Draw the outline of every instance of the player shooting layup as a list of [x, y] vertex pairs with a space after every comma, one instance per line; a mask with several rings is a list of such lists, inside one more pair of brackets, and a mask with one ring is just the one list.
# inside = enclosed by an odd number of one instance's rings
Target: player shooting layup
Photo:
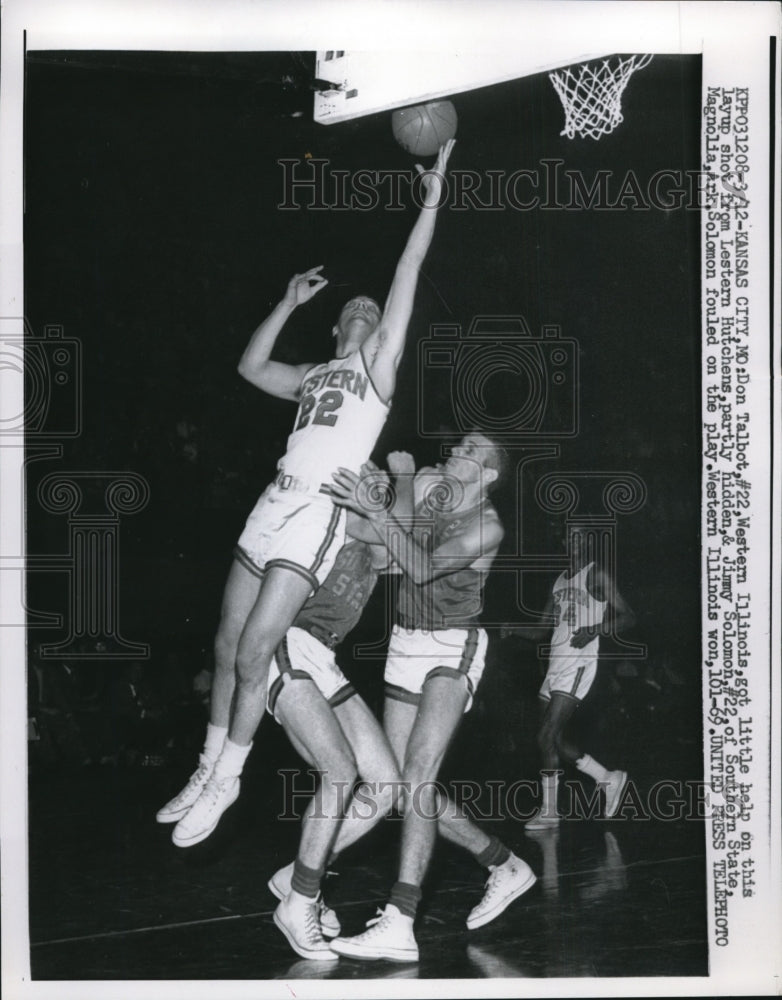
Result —
[[432, 172], [424, 175], [424, 204], [400, 259], [383, 312], [373, 300], [358, 296], [344, 306], [334, 331], [337, 358], [325, 365], [290, 365], [270, 360], [270, 355], [283, 326], [296, 307], [310, 300], [327, 282], [318, 266], [290, 280], [285, 296], [253, 335], [238, 366], [241, 374], [264, 392], [299, 403], [295, 424], [276, 477], [256, 505], [241, 536], [226, 586], [215, 648], [216, 665], [207, 735], [198, 768], [184, 789], [157, 813], [158, 822], [177, 822], [172, 838], [177, 846], [188, 846], [206, 838], [239, 793], [239, 778], [264, 710], [268, 670], [273, 655], [309, 595], [324, 581], [344, 540], [344, 514], [332, 501], [326, 487], [337, 467], [357, 470], [369, 456], [387, 416], [410, 319], [419, 270], [432, 239], [444, 172], [454, 144], [450, 140], [440, 151]]

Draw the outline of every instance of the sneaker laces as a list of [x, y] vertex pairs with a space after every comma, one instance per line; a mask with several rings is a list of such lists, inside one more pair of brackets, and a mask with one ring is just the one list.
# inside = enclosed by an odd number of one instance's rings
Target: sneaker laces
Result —
[[366, 925], [368, 929], [360, 937], [367, 938], [376, 934], [384, 930], [387, 925], [390, 921], [391, 914], [388, 914], [385, 910], [378, 908], [376, 912], [376, 916], [367, 921]]
[[197, 769], [190, 777], [186, 786], [175, 798], [171, 804], [178, 803], [180, 800], [184, 800], [197, 786], [205, 784], [205, 779], [208, 780], [208, 775], [210, 772], [210, 765], [206, 763], [200, 763]]
[[[317, 915], [318, 911], [318, 901], [307, 906], [304, 921], [304, 931], [306, 939], [309, 944], [317, 944], [322, 940], [322, 936], [320, 928], [320, 923]], [[322, 899], [319, 904], [322, 905]]]
[[501, 884], [510, 873], [504, 866], [496, 866], [491, 872], [486, 883], [486, 891], [484, 897], [484, 901], [488, 901], [498, 890]]
[[188, 788], [194, 785], [205, 781], [211, 773], [213, 765], [212, 765], [207, 762], [200, 762], [198, 767], [194, 773], [192, 774], [186, 787]]
[[203, 802], [205, 807], [211, 810], [217, 803], [220, 796], [224, 790], [225, 782], [231, 779], [225, 779], [221, 780], [217, 778], [212, 773], [205, 784], [197, 802]]

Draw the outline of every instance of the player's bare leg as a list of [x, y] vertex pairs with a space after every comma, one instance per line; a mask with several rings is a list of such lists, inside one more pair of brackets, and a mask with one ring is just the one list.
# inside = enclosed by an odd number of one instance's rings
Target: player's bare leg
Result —
[[[391, 699], [386, 700], [385, 725], [396, 752], [403, 761], [402, 776], [408, 790], [403, 829], [399, 877], [383, 916], [368, 931], [354, 939], [340, 939], [332, 946], [340, 953], [359, 958], [386, 958], [411, 961], [417, 959], [418, 951], [413, 932], [413, 921], [438, 828], [451, 840], [471, 851], [491, 872], [484, 897], [468, 918], [468, 927], [478, 927], [493, 919], [536, 881], [531, 870], [498, 841], [486, 835], [460, 810], [448, 807], [434, 784], [446, 752], [461, 720], [468, 696], [464, 680], [436, 676], [426, 682], [418, 706]], [[445, 827], [437, 815], [448, 811]]]
[[387, 699], [384, 722], [397, 754], [402, 755], [402, 733], [409, 732], [404, 751], [402, 777], [408, 789], [403, 826], [399, 877], [392, 890], [389, 903], [380, 919], [370, 924], [368, 931], [354, 938], [339, 938], [331, 944], [335, 951], [355, 958], [370, 959], [382, 958], [398, 961], [418, 961], [418, 949], [413, 930], [414, 917], [421, 894], [421, 883], [430, 859], [437, 828], [437, 797], [431, 783], [436, 777], [448, 746], [461, 718], [467, 697], [466, 686], [447, 678], [435, 678], [425, 685], [418, 706]]
[[402, 776], [397, 760], [387, 737], [374, 714], [360, 697], [354, 697], [335, 707], [334, 711], [355, 755], [361, 782], [361, 800], [353, 800], [340, 828], [335, 846], [335, 853], [351, 842], [349, 830], [343, 833], [348, 822], [353, 822], [357, 812], [370, 813], [370, 829], [395, 806], [402, 805]]
[[[334, 933], [339, 933], [339, 925], [333, 926], [334, 915], [325, 910], [320, 894], [320, 886], [328, 856], [357, 776], [357, 765], [352, 749], [333, 710], [311, 679], [290, 679], [283, 687], [276, 702], [276, 713], [293, 745], [302, 756], [321, 773], [318, 787], [304, 815], [299, 849], [291, 876], [290, 888], [275, 911], [274, 920], [295, 951], [303, 957], [318, 960], [334, 960], [334, 955], [321, 932], [329, 922]], [[270, 888], [277, 894], [273, 879]]]
[[[353, 753], [358, 773], [362, 783], [358, 788], [358, 795], [349, 800], [346, 812], [333, 846], [334, 856], [372, 829], [396, 804], [401, 795], [402, 783], [401, 774], [388, 741], [375, 716], [359, 696], [354, 696], [329, 710]], [[289, 893], [292, 885], [295, 862], [277, 871], [269, 881], [269, 889], [281, 899]], [[324, 935], [332, 937], [339, 933], [339, 924], [335, 913], [321, 904], [320, 923]], [[291, 730], [288, 735], [298, 751], [310, 764], [316, 765], [308, 750]], [[413, 709], [411, 724], [416, 713]], [[322, 864], [329, 859], [324, 855]]]
[[574, 764], [581, 754], [577, 747], [567, 741], [565, 731], [579, 703], [575, 698], [553, 691], [545, 707], [538, 736], [538, 741], [544, 770], [554, 770], [558, 768], [562, 759]]
[[404, 806], [404, 783], [402, 779], [400, 760], [404, 760], [405, 748], [416, 717], [417, 706], [387, 699], [385, 705], [384, 733], [373, 714], [361, 699], [353, 698], [334, 709], [355, 753], [361, 778], [367, 784], [362, 786], [360, 798], [351, 802], [339, 830], [333, 849], [336, 856], [369, 832], [396, 806]]
[[257, 600], [261, 585], [261, 579], [235, 560], [230, 569], [223, 596], [220, 621], [214, 644], [215, 668], [210, 697], [210, 716], [204, 745], [200, 754], [198, 767], [182, 790], [157, 812], [156, 820], [162, 823], [175, 823], [183, 818], [198, 798], [210, 776], [223, 747], [227, 735], [235, 687], [235, 661], [240, 638], [248, 617]]
[[[374, 827], [401, 799], [402, 781], [401, 774], [387, 739], [376, 718], [364, 701], [357, 695], [331, 709], [353, 753], [360, 781], [360, 795], [349, 800], [345, 796], [346, 810], [332, 848], [334, 857]], [[280, 886], [289, 885], [292, 864], [276, 873], [274, 877]], [[289, 734], [298, 752], [310, 763], [316, 766], [306, 754], [306, 748]]]
[[[415, 724], [408, 743], [403, 770], [404, 779], [410, 782], [411, 796], [403, 826], [399, 883], [421, 886], [433, 851], [435, 835], [438, 831], [451, 841], [471, 852], [490, 872], [484, 897], [467, 918], [468, 928], [477, 928], [495, 918], [514, 900], [534, 884], [535, 878], [528, 866], [514, 855], [495, 837], [490, 837], [440, 792], [434, 784], [446, 752], [460, 724], [468, 696], [464, 679], [433, 677], [425, 683]], [[436, 821], [428, 820], [431, 815], [439, 816]]]
[[238, 643], [236, 659], [236, 683], [233, 708], [228, 734], [213, 770], [196, 802], [174, 828], [172, 839], [177, 846], [186, 847], [199, 843], [212, 833], [225, 810], [237, 800], [240, 788], [240, 776], [265, 708], [269, 666], [274, 653], [312, 589], [309, 581], [296, 572], [283, 567], [273, 566], [266, 573], [256, 600], [248, 616]]
[[[402, 804], [402, 780], [400, 770], [389, 743], [375, 716], [360, 696], [354, 696], [337, 706], [332, 710], [353, 753], [361, 781], [359, 797], [350, 799], [333, 845], [333, 858], [371, 830], [398, 804]], [[293, 872], [293, 865], [288, 865], [273, 875], [270, 887], [276, 894], [288, 892]], [[306, 755], [306, 748], [297, 744], [293, 736], [289, 734], [297, 749], [308, 762], [313, 763]], [[409, 723], [411, 728], [417, 710], [412, 706]]]
[[240, 639], [247, 620], [259, 596], [262, 578], [252, 573], [238, 561], [234, 560], [229, 573], [223, 596], [220, 620], [214, 643], [214, 654], [215, 670], [212, 684], [210, 706], [210, 721], [212, 725], [228, 729], [236, 682], [236, 657]]
[[[364, 782], [359, 797], [350, 799], [345, 818], [340, 825], [335, 851], [341, 850], [339, 842], [346, 824], [350, 823], [352, 830], [343, 846], [351, 843], [376, 824], [394, 805], [401, 786], [401, 776], [387, 739], [375, 716], [359, 696], [355, 695], [338, 705], [327, 708], [336, 720], [353, 754], [360, 779]], [[269, 882], [269, 888], [281, 900], [291, 891], [295, 862], [276, 871]], [[322, 934], [334, 938], [340, 930], [336, 914], [325, 906], [321, 899], [319, 914]], [[318, 766], [308, 747], [301, 742], [292, 727], [288, 734], [294, 746], [304, 759], [314, 767]], [[324, 854], [321, 864], [328, 861]]]
[[312, 590], [311, 582], [296, 572], [282, 566], [272, 566], [267, 571], [255, 603], [249, 614], [239, 641], [236, 658], [236, 686], [233, 711], [228, 737], [233, 744], [246, 747], [251, 743], [263, 715], [266, 703], [266, 688], [270, 663], [275, 652]]
[[553, 691], [544, 711], [538, 739], [543, 764], [542, 781], [542, 806], [526, 824], [526, 828], [533, 831], [558, 826], [560, 818], [557, 809], [559, 766], [562, 760], [574, 765], [581, 771], [592, 777], [606, 792], [606, 817], [614, 816], [621, 800], [621, 795], [627, 782], [627, 774], [623, 771], [609, 771], [567, 739], [566, 733], [567, 727], [580, 701], [560, 692]]
[[343, 816], [358, 774], [356, 758], [335, 713], [311, 679], [291, 679], [283, 687], [276, 702], [276, 713], [285, 730], [298, 752], [321, 773], [318, 787], [304, 815], [298, 857], [302, 864], [312, 869], [323, 869]]
[[402, 772], [404, 781], [410, 784], [409, 800], [403, 823], [399, 882], [420, 887], [430, 861], [437, 832], [438, 797], [434, 784], [446, 752], [461, 720], [468, 696], [465, 682], [446, 677], [433, 677], [424, 685], [415, 722], [407, 744]]
[[550, 697], [544, 701], [542, 715], [537, 740], [541, 756], [542, 769], [541, 774], [541, 787], [542, 793], [541, 806], [525, 825], [526, 829], [533, 831], [557, 828], [560, 821], [557, 805], [561, 757], [574, 764], [580, 753], [564, 739], [564, 731], [578, 704], [576, 699], [553, 691]]

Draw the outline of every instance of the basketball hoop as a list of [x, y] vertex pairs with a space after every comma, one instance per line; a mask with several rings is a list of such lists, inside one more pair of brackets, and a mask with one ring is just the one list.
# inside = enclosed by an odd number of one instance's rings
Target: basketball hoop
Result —
[[572, 139], [577, 134], [598, 139], [614, 130], [623, 120], [621, 109], [621, 97], [632, 73], [647, 66], [652, 58], [652, 54], [605, 58], [599, 65], [587, 63], [549, 73], [549, 77], [559, 96], [565, 112], [565, 126], [560, 134]]

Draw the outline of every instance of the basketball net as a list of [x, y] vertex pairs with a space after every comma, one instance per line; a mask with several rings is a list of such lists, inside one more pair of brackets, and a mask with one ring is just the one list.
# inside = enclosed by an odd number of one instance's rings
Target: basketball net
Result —
[[605, 59], [598, 65], [588, 63], [551, 72], [549, 77], [559, 96], [565, 112], [565, 126], [560, 134], [572, 139], [577, 134], [598, 139], [614, 130], [623, 120], [621, 109], [621, 97], [632, 73], [647, 66], [653, 55], [634, 55], [623, 58], [618, 56]]

